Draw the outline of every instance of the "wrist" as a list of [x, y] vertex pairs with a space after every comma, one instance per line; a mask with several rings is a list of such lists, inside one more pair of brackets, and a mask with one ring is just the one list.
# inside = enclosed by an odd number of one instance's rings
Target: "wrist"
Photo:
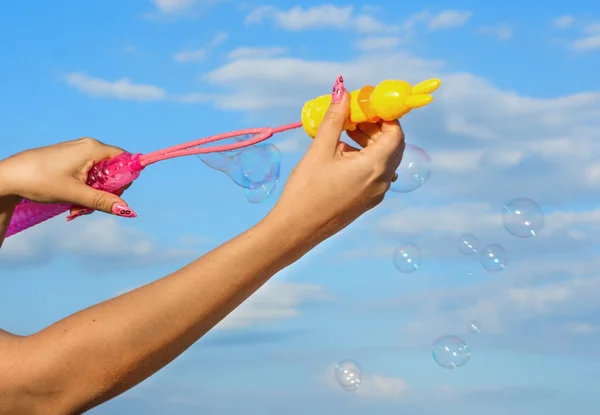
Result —
[[276, 205], [275, 208], [263, 219], [259, 225], [270, 228], [272, 233], [277, 235], [277, 239], [283, 247], [293, 247], [299, 251], [302, 255], [326, 239], [328, 237], [322, 232], [322, 228], [315, 225], [303, 215], [298, 215], [293, 211]]

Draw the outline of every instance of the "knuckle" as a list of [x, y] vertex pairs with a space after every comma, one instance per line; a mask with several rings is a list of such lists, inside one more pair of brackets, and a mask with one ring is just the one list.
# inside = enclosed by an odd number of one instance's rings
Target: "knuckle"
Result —
[[101, 193], [96, 197], [95, 201], [94, 206], [96, 210], [105, 211], [107, 211], [109, 206], [109, 200], [108, 195]]
[[79, 142], [85, 145], [94, 146], [92, 145], [96, 145], [100, 142], [99, 141], [91, 137], [86, 136], [79, 139]]
[[388, 180], [381, 182], [378, 189], [380, 194], [385, 195], [390, 188], [391, 186], [391, 184]]
[[379, 181], [385, 175], [386, 171], [386, 169], [384, 165], [380, 163], [378, 163], [373, 165], [372, 170], [373, 175], [376, 180]]
[[368, 205], [369, 210], [374, 208], [383, 202], [385, 195], [386, 194], [380, 194], [378, 195], [377, 195], [372, 198], [371, 199], [369, 206]]
[[323, 119], [323, 121], [331, 123], [334, 123], [340, 120], [341, 116], [342, 115], [334, 111], [327, 111], [324, 116]]

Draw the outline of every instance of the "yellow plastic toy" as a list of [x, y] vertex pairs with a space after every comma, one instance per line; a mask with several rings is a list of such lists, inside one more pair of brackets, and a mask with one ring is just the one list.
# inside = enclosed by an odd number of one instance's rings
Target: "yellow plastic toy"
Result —
[[[375, 87], [368, 85], [359, 90], [351, 91], [350, 96], [350, 114], [343, 128], [351, 131], [356, 129], [357, 124], [368, 122], [390, 121], [399, 119], [413, 109], [422, 107], [433, 101], [432, 93], [441, 86], [441, 80], [434, 78], [419, 83], [414, 86], [403, 80], [384, 80]], [[306, 102], [302, 110], [302, 124], [307, 134], [312, 138], [316, 136], [318, 129], [331, 102], [332, 95], [328, 94]]]

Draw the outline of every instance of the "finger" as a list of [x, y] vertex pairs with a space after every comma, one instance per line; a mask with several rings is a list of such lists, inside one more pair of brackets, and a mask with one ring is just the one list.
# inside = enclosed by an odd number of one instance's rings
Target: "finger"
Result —
[[368, 146], [370, 141], [370, 137], [364, 133], [364, 132], [357, 128], [356, 130], [351, 131], [347, 131], [347, 134], [349, 138], [350, 138], [355, 142], [361, 147], [364, 148]]
[[383, 134], [382, 127], [383, 126], [379, 123], [362, 123], [358, 125], [358, 129], [360, 130], [372, 140], [375, 141]]
[[[94, 212], [94, 210], [80, 206], [75, 205], [71, 207], [69, 216], [67, 216], [67, 222], [81, 216], [88, 215]], [[114, 192], [115, 195], [120, 197], [126, 190], [130, 188], [133, 183], [129, 183], [129, 184], [121, 188]]]
[[313, 142], [312, 147], [316, 148], [326, 153], [334, 154], [337, 149], [341, 134], [344, 128], [344, 124], [349, 114], [349, 95], [344, 86], [343, 77], [340, 75], [336, 80], [332, 92], [332, 101], [320, 125], [316, 136]]
[[67, 222], [69, 222], [79, 217], [91, 214], [95, 211], [91, 209], [80, 207], [74, 207], [70, 209], [70, 213], [66, 218]]
[[130, 218], [138, 216], [127, 204], [121, 197], [115, 194], [98, 190], [91, 187], [77, 180], [73, 180], [65, 189], [64, 194], [66, 202], [86, 208], [101, 211], [107, 213]]
[[404, 141], [405, 135], [398, 121], [382, 121], [381, 126], [382, 135], [376, 140], [376, 145], [372, 146], [382, 157], [390, 159], [394, 157], [402, 154], [404, 147]]

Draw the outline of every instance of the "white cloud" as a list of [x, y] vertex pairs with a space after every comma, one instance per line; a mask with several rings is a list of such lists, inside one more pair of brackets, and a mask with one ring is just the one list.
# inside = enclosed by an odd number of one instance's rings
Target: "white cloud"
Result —
[[431, 16], [428, 20], [427, 26], [431, 30], [438, 30], [461, 27], [467, 23], [472, 16], [472, 12], [468, 11], [450, 10], [446, 10]]
[[559, 17], [558, 17], [552, 21], [552, 26], [557, 29], [566, 29], [570, 27], [575, 23], [575, 19], [574, 16], [570, 15], [564, 15]]
[[66, 223], [57, 219], [48, 221], [26, 231], [8, 238], [0, 252], [0, 262], [10, 266], [28, 266], [48, 262], [61, 255], [72, 257], [89, 267], [102, 269], [126, 266], [147, 266], [158, 262], [192, 257], [198, 253], [193, 250], [182, 248], [165, 248], [145, 234], [124, 224], [122, 220], [109, 216], [103, 217], [98, 214], [96, 218], [89, 217], [81, 218], [76, 221]]
[[244, 59], [257, 59], [268, 58], [282, 55], [284, 53], [289, 49], [282, 47], [238, 47], [230, 52], [228, 55], [228, 58], [233, 60]]
[[[534, 352], [580, 354], [594, 354], [595, 350], [586, 350], [579, 336], [599, 336], [597, 331], [600, 294], [600, 277], [589, 277], [595, 273], [598, 262], [574, 266], [568, 263], [548, 264], [538, 260], [523, 265], [519, 271], [487, 283], [463, 288], [436, 290], [411, 294], [410, 298], [406, 297], [396, 299], [392, 302], [412, 316], [412, 322], [404, 325], [402, 338], [406, 340], [405, 346], [429, 345], [441, 332], [451, 333], [462, 336], [467, 332], [466, 323], [474, 319], [482, 323], [482, 335], [479, 339], [479, 347], [507, 349], [512, 348]], [[550, 274], [555, 268], [576, 275], [574, 279], [520, 287], [514, 285], [515, 275], [534, 272]]]
[[214, 48], [221, 45], [222, 44], [229, 38], [229, 34], [224, 31], [220, 31], [222, 32], [217, 33], [209, 43], [209, 48]]
[[152, 0], [152, 1], [159, 11], [169, 14], [179, 14], [190, 10], [197, 4], [197, 0]]
[[285, 30], [294, 31], [298, 31], [312, 29], [322, 29], [326, 28], [355, 30], [360, 33], [370, 33], [396, 31], [396, 27], [384, 24], [371, 15], [362, 13], [355, 13], [354, 6], [338, 6], [327, 4], [323, 5], [305, 8], [297, 6], [285, 11], [272, 6], [264, 6], [253, 9], [246, 17], [245, 23], [249, 25], [262, 23], [266, 20], [272, 20], [279, 27]]
[[594, 35], [590, 35], [576, 40], [572, 42], [573, 49], [580, 51], [589, 51], [596, 50], [600, 49], [600, 34], [596, 34]]
[[293, 283], [287, 283], [272, 281], [262, 287], [253, 295], [216, 326], [217, 329], [238, 329], [260, 324], [265, 324], [277, 322], [298, 316], [300, 312], [299, 307], [308, 303], [328, 301], [330, 297], [322, 286], [316, 285]]
[[512, 28], [506, 23], [504, 23], [494, 26], [482, 27], [477, 31], [483, 35], [487, 35], [495, 37], [499, 40], [504, 41], [513, 38], [514, 32]]
[[209, 41], [206, 47], [197, 49], [180, 51], [173, 56], [174, 60], [181, 63], [185, 63], [204, 60], [208, 54], [210, 50], [217, 47], [227, 40], [229, 36], [227, 32], [220, 32]]
[[356, 46], [359, 50], [366, 51], [377, 51], [387, 49], [394, 49], [402, 43], [402, 39], [398, 37], [390, 36], [371, 36], [360, 39], [356, 42]]
[[222, 2], [224, 0], [150, 0], [156, 10], [145, 14], [145, 17], [150, 19], [169, 20], [181, 18], [194, 18], [203, 16], [212, 7]]
[[183, 51], [176, 53], [173, 57], [175, 61], [179, 62], [184, 63], [203, 60], [207, 54], [207, 49], [197, 49], [195, 50], [189, 50]]
[[109, 81], [91, 77], [84, 73], [75, 72], [68, 74], [65, 78], [66, 82], [71, 86], [77, 89], [82, 93], [96, 97], [138, 101], [156, 101], [165, 99], [167, 95], [165, 90], [157, 86], [145, 84], [133, 84], [130, 79], [124, 78], [114, 81]]
[[582, 36], [574, 40], [570, 44], [573, 50], [581, 52], [589, 52], [594, 51], [600, 49], [600, 22], [591, 22], [583, 26], [582, 31]]

